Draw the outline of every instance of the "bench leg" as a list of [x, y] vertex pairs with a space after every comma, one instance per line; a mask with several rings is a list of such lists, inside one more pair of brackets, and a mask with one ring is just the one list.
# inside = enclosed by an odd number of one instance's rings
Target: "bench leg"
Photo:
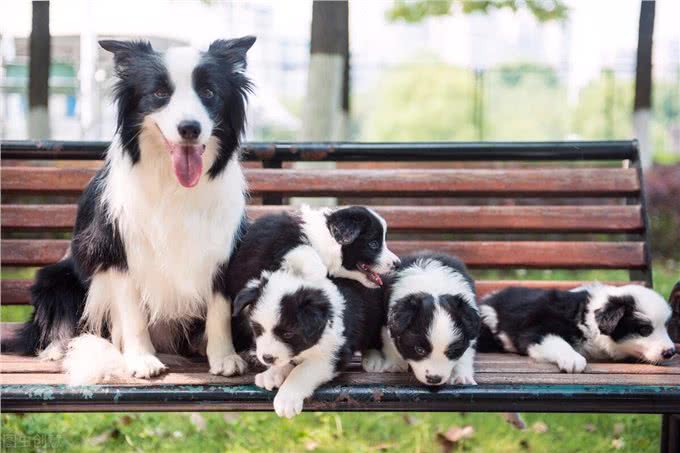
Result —
[[676, 453], [680, 451], [680, 414], [663, 414], [662, 423], [660, 449], [661, 453]]

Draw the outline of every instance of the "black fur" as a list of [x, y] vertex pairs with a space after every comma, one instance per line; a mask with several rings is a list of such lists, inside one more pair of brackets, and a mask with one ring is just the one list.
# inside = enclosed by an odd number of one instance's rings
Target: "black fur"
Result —
[[37, 273], [36, 282], [31, 288], [31, 297], [34, 308], [30, 321], [22, 326], [16, 337], [2, 342], [2, 352], [11, 352], [29, 355], [34, 354], [48, 346], [52, 341], [67, 340], [76, 333], [77, 326], [83, 310], [83, 301], [86, 296], [86, 289], [74, 270], [73, 259], [69, 258], [55, 264], [44, 267]]
[[589, 293], [585, 290], [576, 292], [516, 287], [511, 287], [503, 290], [482, 301], [481, 305], [489, 305], [496, 311], [498, 322], [497, 330], [493, 333], [485, 323], [482, 328], [482, 332], [478, 346], [479, 351], [483, 352], [504, 351], [502, 344], [496, 337], [496, 332], [504, 332], [509, 338], [519, 353], [526, 354], [529, 346], [540, 343], [546, 335], [555, 335], [562, 338], [575, 348], [579, 347], [584, 340], [584, 335], [577, 325], [583, 323], [589, 297]]
[[669, 296], [669, 302], [671, 306], [673, 311], [671, 319], [669, 323], [668, 328], [669, 334], [675, 343], [680, 343], [680, 280], [674, 286]]
[[343, 267], [349, 270], [354, 270], [361, 263], [371, 266], [376, 264], [384, 246], [384, 228], [379, 219], [365, 207], [350, 207], [336, 210], [327, 217], [327, 224], [330, 231], [337, 242], [342, 245], [342, 261]]
[[653, 333], [653, 327], [650, 322], [635, 316], [635, 299], [631, 296], [610, 296], [604, 307], [595, 311], [595, 316], [600, 332], [611, 337], [614, 341], [618, 342], [633, 336], [647, 337]]

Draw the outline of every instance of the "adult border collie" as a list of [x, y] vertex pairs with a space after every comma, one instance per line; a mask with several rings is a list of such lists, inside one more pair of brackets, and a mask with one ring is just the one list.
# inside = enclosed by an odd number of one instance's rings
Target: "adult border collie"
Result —
[[[116, 134], [108, 151], [105, 164], [89, 184], [80, 199], [69, 259], [40, 271], [33, 292], [34, 315], [22, 331], [18, 342], [6, 347], [26, 353], [43, 352], [43, 358], [60, 359], [69, 340], [81, 330], [108, 338], [122, 355], [129, 375], [145, 378], [156, 376], [165, 369], [154, 353], [177, 350], [194, 319], [206, 318], [207, 353], [211, 373], [229, 375], [245, 371], [245, 364], [233, 349], [230, 326], [230, 303], [225, 299], [222, 277], [244, 222], [246, 184], [239, 161], [239, 141], [245, 126], [246, 97], [252, 86], [245, 74], [247, 50], [256, 42], [254, 37], [215, 41], [204, 51], [188, 47], [172, 48], [160, 54], [148, 42], [100, 41], [102, 47], [113, 54], [117, 82], [113, 91], [118, 110]], [[111, 356], [75, 354], [84, 360], [69, 360], [70, 372], [96, 368]]]

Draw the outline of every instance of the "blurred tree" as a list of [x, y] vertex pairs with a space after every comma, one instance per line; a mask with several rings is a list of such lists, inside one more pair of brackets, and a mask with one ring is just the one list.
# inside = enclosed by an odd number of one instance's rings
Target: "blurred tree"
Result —
[[477, 12], [487, 13], [493, 9], [509, 9], [516, 11], [521, 8], [527, 8], [539, 21], [560, 20], [566, 18], [568, 14], [568, 8], [563, 0], [414, 0], [395, 0], [393, 6], [387, 13], [387, 17], [392, 20], [404, 20], [408, 22], [418, 22], [429, 16], [439, 16], [452, 14], [452, 7], [457, 4], [462, 5], [462, 11], [467, 14]]
[[50, 2], [33, 0], [32, 5], [32, 28], [30, 36], [29, 89], [29, 112], [28, 125], [30, 138], [41, 139], [50, 138], [48, 106], [49, 86], [49, 72], [51, 57], [50, 47], [51, 43], [49, 17]]
[[652, 101], [652, 59], [653, 37], [655, 10], [655, 1], [643, 1], [641, 3], [639, 23], [636, 68], [635, 91], [633, 114], [633, 121], [635, 134], [640, 143], [642, 165], [646, 167], [650, 166], [652, 162], [652, 151], [649, 131]]

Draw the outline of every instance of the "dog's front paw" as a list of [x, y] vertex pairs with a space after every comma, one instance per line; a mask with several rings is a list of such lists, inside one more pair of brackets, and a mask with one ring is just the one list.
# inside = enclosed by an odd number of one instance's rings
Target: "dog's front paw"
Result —
[[276, 414], [281, 417], [292, 418], [302, 412], [304, 397], [295, 392], [280, 390], [275, 397], [273, 403]]
[[381, 351], [372, 349], [365, 352], [362, 356], [362, 366], [365, 372], [371, 372], [377, 372], [375, 373], [383, 372], [386, 365], [386, 361]]
[[286, 367], [271, 367], [265, 371], [256, 375], [255, 378], [255, 382], [256, 386], [266, 389], [270, 391], [281, 386], [288, 374]]
[[155, 355], [148, 353], [143, 353], [139, 354], [131, 354], [125, 355], [125, 362], [128, 369], [133, 377], [142, 378], [146, 379], [160, 375], [163, 372], [167, 370], [167, 368]]
[[450, 384], [455, 385], [477, 385], [472, 372], [457, 372], [459, 373], [454, 372], [449, 381]]
[[230, 376], [242, 374], [246, 371], [247, 367], [246, 361], [237, 354], [235, 353], [212, 359], [209, 356], [210, 373], [216, 375]]
[[64, 349], [62, 344], [58, 342], [54, 342], [49, 344], [47, 348], [40, 352], [37, 358], [42, 361], [56, 361], [61, 360], [64, 356]]
[[585, 358], [580, 354], [574, 351], [572, 354], [569, 354], [559, 358], [557, 362], [557, 365], [561, 371], [568, 373], [579, 373], [583, 372], [586, 366], [587, 362]]

